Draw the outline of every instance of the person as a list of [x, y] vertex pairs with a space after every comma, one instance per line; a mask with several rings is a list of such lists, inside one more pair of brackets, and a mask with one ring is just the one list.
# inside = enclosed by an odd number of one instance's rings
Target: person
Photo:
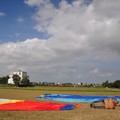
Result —
[[[116, 99], [108, 98], [106, 99], [101, 100], [97, 101], [93, 101], [95, 102], [90, 103], [90, 107], [93, 108], [102, 108], [111, 109], [115, 109], [115, 108], [118, 104], [119, 103]], [[96, 106], [96, 103], [100, 103], [101, 101], [103, 104], [103, 106]], [[119, 104], [119, 106], [120, 106], [120, 105]]]

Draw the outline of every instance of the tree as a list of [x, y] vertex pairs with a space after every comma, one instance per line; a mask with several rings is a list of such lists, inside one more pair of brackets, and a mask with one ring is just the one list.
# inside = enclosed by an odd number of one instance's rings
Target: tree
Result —
[[120, 80], [117, 80], [111, 83], [108, 82], [108, 80], [103, 83], [102, 84], [103, 88], [104, 87], [116, 88], [120, 88]]
[[14, 73], [13, 78], [12, 76], [15, 86], [18, 86], [20, 82], [21, 79], [19, 75], [15, 74]]
[[0, 84], [7, 84], [8, 82], [9, 76], [7, 75], [8, 76], [0, 77]]
[[113, 84], [114, 88], [120, 88], [120, 80], [116, 80]]
[[109, 87], [109, 83], [108, 80], [102, 83], [103, 88], [104, 87]]
[[30, 83], [29, 78], [28, 76], [24, 76], [21, 81], [20, 83], [20, 87], [21, 85], [24, 86], [29, 86]]

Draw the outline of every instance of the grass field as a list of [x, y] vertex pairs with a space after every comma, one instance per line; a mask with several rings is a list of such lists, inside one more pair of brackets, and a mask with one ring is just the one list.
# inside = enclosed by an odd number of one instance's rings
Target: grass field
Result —
[[[0, 120], [120, 120], [120, 107], [116, 107], [116, 109], [97, 109], [99, 108], [94, 109], [89, 107], [89, 104], [91, 103], [80, 103], [81, 105], [81, 107], [73, 110], [67, 111], [0, 111]], [[36, 87], [26, 88], [0, 87], [0, 98], [15, 99], [31, 100], [35, 100], [35, 96], [38, 96], [42, 94], [51, 93], [72, 94], [91, 95], [120, 95], [120, 91], [115, 89], [97, 88], [84, 88], [66, 87]]]

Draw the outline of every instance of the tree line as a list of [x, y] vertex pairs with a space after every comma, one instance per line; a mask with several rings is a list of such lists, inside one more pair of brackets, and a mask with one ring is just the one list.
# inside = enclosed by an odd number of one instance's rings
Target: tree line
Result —
[[[79, 87], [83, 86], [83, 87], [87, 86], [85, 87], [95, 87], [98, 85], [94, 84], [90, 84], [84, 85], [82, 82], [81, 85], [70, 83], [55, 84], [54, 82], [41, 82], [43, 83], [39, 82], [40, 83], [34, 82], [30, 82], [29, 77], [30, 76], [26, 76], [21, 79], [19, 75], [15, 74], [13, 76], [14, 85], [17, 86], [21, 87], [28, 86], [60, 86], [71, 87], [75, 86]], [[106, 81], [101, 84], [101, 86], [99, 83], [99, 86], [113, 88], [120, 88], [120, 80], [116, 80], [113, 82], [109, 82], [107, 79]], [[8, 75], [6, 76], [0, 77], [0, 84], [8, 84], [9, 75], [8, 77]]]
[[115, 88], [120, 88], [120, 80], [116, 80], [113, 82], [109, 82], [107, 79], [106, 81], [102, 83], [103, 88], [104, 87]]
[[0, 77], [0, 84], [7, 84], [8, 82], [9, 76], [8, 75], [6, 76]]

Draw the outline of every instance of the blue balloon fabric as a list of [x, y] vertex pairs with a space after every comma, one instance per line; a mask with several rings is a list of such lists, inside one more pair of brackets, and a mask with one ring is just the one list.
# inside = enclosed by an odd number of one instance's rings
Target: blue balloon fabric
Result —
[[62, 102], [77, 102], [75, 103], [80, 102], [90, 102], [101, 101], [107, 98], [111, 98], [117, 100], [119, 103], [120, 101], [120, 96], [92, 96], [82, 95], [78, 95], [64, 94], [44, 94], [44, 96], [43, 94], [41, 98], [41, 96], [36, 97], [36, 99], [41, 100], [48, 100]]
[[72, 104], [68, 104], [65, 106], [61, 107], [61, 110], [72, 110], [76, 107]]

